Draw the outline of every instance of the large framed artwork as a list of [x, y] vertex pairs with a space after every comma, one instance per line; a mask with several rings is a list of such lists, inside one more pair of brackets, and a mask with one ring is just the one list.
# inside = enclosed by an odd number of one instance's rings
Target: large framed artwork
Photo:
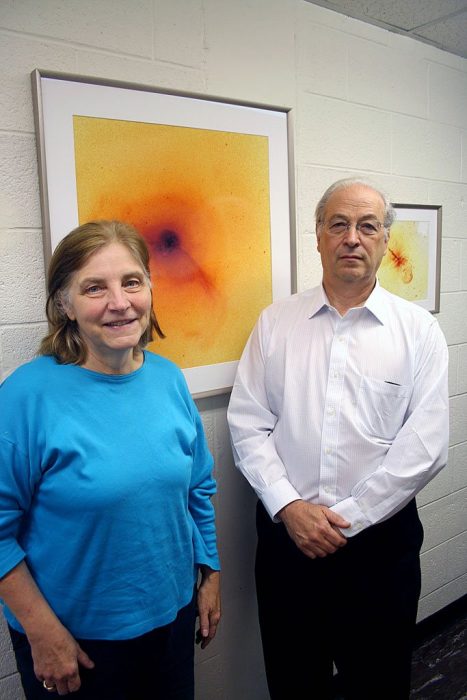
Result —
[[295, 264], [289, 110], [268, 106], [244, 104], [190, 94], [163, 92], [150, 87], [36, 70], [32, 72], [46, 262], [61, 239], [78, 224], [97, 219], [121, 219], [134, 225], [145, 238], [150, 251], [155, 313], [167, 338], [153, 341], [148, 348], [169, 358], [182, 368], [193, 396], [199, 397], [230, 390], [241, 351], [260, 312], [268, 304], [295, 291]]
[[440, 294], [441, 219], [442, 215], [442, 207], [437, 205], [395, 204], [396, 219], [391, 228], [387, 251], [378, 272], [378, 279], [383, 287], [400, 296], [416, 303], [432, 312], [439, 312]]

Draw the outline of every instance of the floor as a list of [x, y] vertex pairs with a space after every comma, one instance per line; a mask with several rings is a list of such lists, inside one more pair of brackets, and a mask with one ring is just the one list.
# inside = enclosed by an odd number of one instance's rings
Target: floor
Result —
[[[412, 674], [412, 689], [410, 695], [410, 700], [467, 700], [467, 596], [464, 597], [444, 610], [428, 619], [421, 622], [417, 627], [417, 639], [413, 655]], [[334, 700], [344, 700], [342, 696], [337, 689]]]
[[411, 700], [467, 700], [467, 611], [465, 610], [453, 619], [444, 621], [440, 629], [431, 633], [423, 640], [418, 645], [413, 656]]

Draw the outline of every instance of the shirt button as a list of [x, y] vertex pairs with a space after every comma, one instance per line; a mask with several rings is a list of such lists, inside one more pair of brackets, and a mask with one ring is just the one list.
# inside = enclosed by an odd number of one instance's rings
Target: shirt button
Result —
[[329, 455], [330, 453], [331, 455], [332, 449], [328, 447], [327, 447], [325, 449], [325, 454]]
[[333, 407], [328, 407], [327, 412], [330, 415], [334, 415], [335, 411]]

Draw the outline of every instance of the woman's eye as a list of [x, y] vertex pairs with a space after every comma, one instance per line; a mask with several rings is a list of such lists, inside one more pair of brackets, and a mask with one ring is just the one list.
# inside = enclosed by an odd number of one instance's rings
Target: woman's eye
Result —
[[88, 287], [85, 289], [86, 294], [92, 294], [90, 295], [96, 294], [102, 291], [102, 287], [98, 285], [92, 285]]
[[140, 286], [141, 286], [141, 280], [137, 279], [130, 279], [125, 282], [124, 286], [128, 288], [136, 288]]

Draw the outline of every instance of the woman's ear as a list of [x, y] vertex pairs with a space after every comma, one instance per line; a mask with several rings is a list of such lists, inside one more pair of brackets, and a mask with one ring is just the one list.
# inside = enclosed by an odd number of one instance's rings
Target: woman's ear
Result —
[[69, 320], [74, 321], [76, 320], [76, 316], [70, 303], [67, 297], [64, 293], [60, 292], [58, 296], [57, 303], [58, 301], [58, 306], [62, 313], [67, 316]]

